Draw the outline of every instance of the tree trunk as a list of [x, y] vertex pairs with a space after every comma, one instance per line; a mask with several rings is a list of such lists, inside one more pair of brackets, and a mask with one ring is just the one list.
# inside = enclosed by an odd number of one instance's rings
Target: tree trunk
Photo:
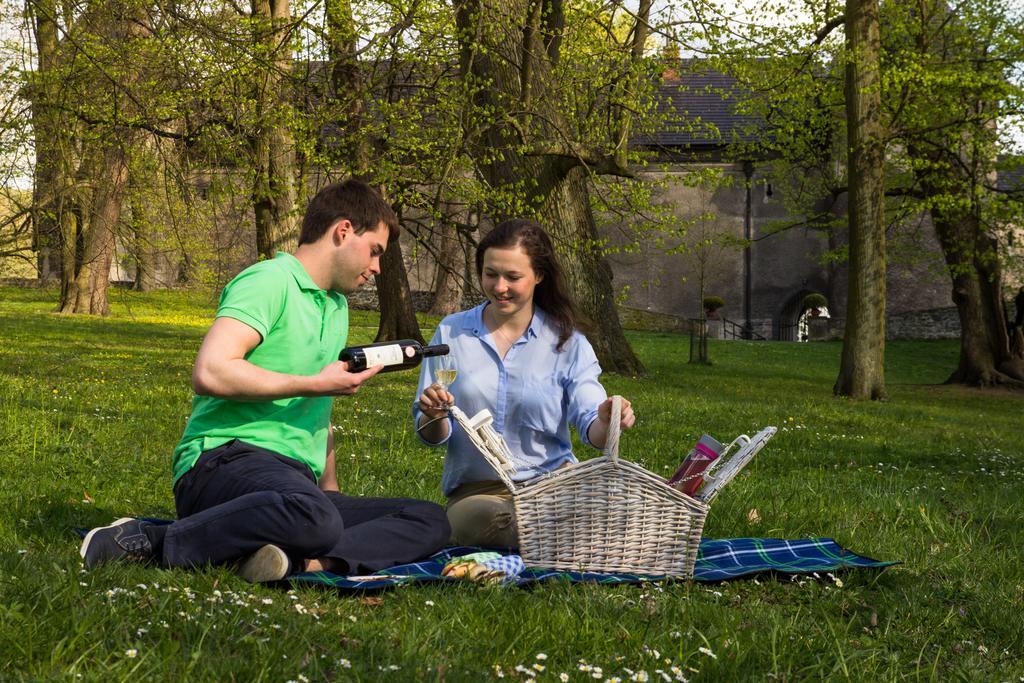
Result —
[[294, 213], [296, 197], [295, 164], [295, 146], [288, 125], [291, 110], [286, 75], [291, 72], [292, 60], [289, 23], [291, 18], [288, 0], [251, 0], [252, 17], [263, 20], [256, 25], [257, 48], [266, 62], [257, 89], [261, 119], [252, 141], [254, 156], [254, 171], [252, 197], [255, 219], [257, 251], [261, 258], [271, 258], [279, 251], [293, 251], [297, 245], [297, 222]]
[[[378, 181], [372, 177], [372, 141], [363, 126], [364, 99], [367, 95], [356, 52], [358, 36], [349, 0], [326, 0], [325, 9], [328, 31], [329, 54], [331, 58], [331, 96], [335, 103], [337, 113], [344, 118], [335, 123], [345, 134], [341, 162], [347, 162], [354, 175], [373, 185]], [[376, 340], [415, 339], [422, 342], [423, 338], [416, 316], [400, 243], [396, 241], [390, 244], [381, 259], [381, 273], [375, 277], [380, 318]]]
[[33, 19], [38, 64], [33, 85], [28, 91], [32, 102], [32, 120], [36, 161], [33, 182], [33, 247], [37, 253], [38, 279], [46, 281], [59, 279], [61, 275], [63, 250], [61, 226], [65, 209], [67, 163], [61, 153], [61, 138], [69, 137], [71, 129], [61, 129], [60, 116], [56, 108], [57, 90], [54, 71], [58, 61], [59, 40], [56, 19], [56, 3], [52, 0], [41, 0], [26, 3]]
[[885, 399], [884, 368], [885, 325], [885, 281], [886, 273], [883, 172], [884, 148], [880, 89], [880, 45], [878, 0], [846, 0], [846, 37], [847, 47], [846, 84], [846, 107], [849, 153], [849, 238], [850, 246], [849, 277], [846, 322], [840, 370], [834, 389], [834, 394], [859, 399]]
[[958, 366], [946, 382], [976, 386], [1024, 383], [1024, 350], [1011, 342], [1010, 328], [1002, 302], [1002, 276], [996, 240], [987, 234], [976, 215], [951, 215], [933, 208], [932, 215], [934, 226], [945, 256], [953, 287], [952, 296], [957, 308], [961, 326], [961, 340]]
[[443, 316], [452, 314], [461, 308], [468, 274], [465, 270], [466, 264], [463, 245], [456, 226], [448, 221], [439, 221], [440, 231], [436, 239], [436, 273], [432, 289], [433, 293], [433, 301], [429, 311], [430, 315]]
[[422, 343], [424, 340], [415, 314], [401, 248], [400, 242], [396, 241], [390, 244], [381, 259], [381, 273], [375, 276], [375, 280], [380, 304], [380, 323], [375, 341], [382, 341], [400, 339], [414, 339]]
[[334, 103], [338, 118], [336, 125], [344, 134], [344, 144], [339, 146], [339, 154], [345, 155], [339, 162], [347, 162], [358, 176], [368, 176], [372, 162], [372, 140], [363, 127], [364, 119], [365, 99], [368, 95], [357, 54], [358, 34], [352, 14], [351, 0], [326, 0], [325, 5], [329, 55], [331, 62], [331, 90], [330, 97]]
[[120, 148], [110, 147], [103, 152], [94, 180], [94, 191], [84, 239], [84, 248], [81, 262], [60, 306], [60, 313], [82, 313], [104, 315], [110, 312], [107, 296], [110, 272], [116, 242], [116, 227], [120, 219], [124, 193], [128, 178], [128, 168], [124, 153]]
[[168, 277], [168, 261], [164, 244], [167, 239], [166, 217], [169, 208], [167, 199], [168, 193], [161, 191], [166, 182], [166, 160], [173, 152], [172, 146], [163, 144], [157, 138], [149, 136], [139, 144], [129, 172], [128, 203], [130, 210], [131, 250], [136, 266], [134, 289], [138, 291], [151, 291], [171, 283]]
[[458, 5], [457, 18], [461, 48], [461, 71], [464, 79], [470, 81], [479, 112], [524, 112], [512, 126], [502, 120], [484, 121], [485, 130], [473, 153], [484, 177], [506, 200], [491, 209], [497, 218], [535, 214], [542, 218], [559, 250], [570, 290], [582, 313], [590, 322], [587, 334], [604, 370], [634, 375], [644, 370], [625, 338], [612, 297], [611, 271], [598, 247], [598, 235], [590, 206], [586, 171], [578, 159], [566, 154], [534, 154], [528, 148], [536, 142], [560, 144], [569, 133], [553, 84], [554, 78], [550, 39], [547, 52], [540, 48], [543, 12], [534, 12], [527, 0], [513, 0], [509, 5], [491, 0], [468, 0]]
[[628, 374], [643, 373], [643, 367], [626, 340], [617, 312], [612, 285], [612, 271], [596, 240], [596, 229], [590, 201], [586, 170], [581, 166], [576, 166], [567, 173], [550, 193], [542, 211], [547, 224], [559, 226], [556, 237], [560, 259], [575, 300], [586, 319], [585, 334], [593, 347], [603, 369]]

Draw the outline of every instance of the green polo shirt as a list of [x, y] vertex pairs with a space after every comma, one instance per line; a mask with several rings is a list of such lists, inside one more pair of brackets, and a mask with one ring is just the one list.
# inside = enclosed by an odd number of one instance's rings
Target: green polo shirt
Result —
[[[255, 264], [239, 274], [222, 291], [217, 316], [237, 319], [259, 332], [263, 340], [245, 357], [251, 362], [267, 370], [296, 375], [314, 375], [338, 357], [347, 340], [348, 324], [347, 302], [343, 294], [319, 289], [296, 258], [290, 254], [280, 252], [275, 258]], [[192, 467], [203, 452], [235, 439], [245, 441], [306, 463], [318, 479], [324, 471], [332, 397], [298, 397], [267, 401], [246, 402], [195, 395], [191, 414], [182, 437], [173, 454], [172, 468], [174, 483]]]

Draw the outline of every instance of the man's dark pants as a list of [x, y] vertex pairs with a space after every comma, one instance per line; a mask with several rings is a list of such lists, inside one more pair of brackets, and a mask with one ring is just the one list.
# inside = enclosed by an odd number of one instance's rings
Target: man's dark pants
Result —
[[203, 453], [195, 465], [177, 481], [174, 492], [179, 520], [158, 530], [163, 539], [156, 546], [164, 566], [196, 566], [225, 563], [245, 557], [266, 544], [278, 545], [288, 554], [294, 567], [301, 571], [303, 559], [328, 558], [345, 562], [349, 574], [364, 574], [426, 557], [441, 548], [449, 539], [450, 529], [443, 507], [432, 502], [402, 498], [359, 498], [320, 490], [310, 469], [304, 463], [237, 440]]

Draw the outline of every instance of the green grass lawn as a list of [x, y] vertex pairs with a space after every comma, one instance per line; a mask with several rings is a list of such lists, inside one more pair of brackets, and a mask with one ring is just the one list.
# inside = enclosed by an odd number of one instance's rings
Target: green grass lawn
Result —
[[[633, 400], [639, 423], [623, 437], [622, 454], [658, 473], [669, 474], [702, 431], [726, 439], [772, 424], [781, 431], [714, 503], [705, 528], [705, 536], [830, 536], [863, 555], [904, 562], [884, 571], [856, 571], [833, 577], [616, 587], [546, 584], [527, 589], [416, 585], [364, 598], [307, 588], [291, 592], [245, 584], [223, 568], [193, 572], [120, 565], [83, 573], [72, 528], [99, 525], [123, 515], [173, 516], [169, 458], [189, 411], [191, 363], [215, 304], [208, 296], [164, 292], [145, 295], [113, 292], [113, 315], [106, 319], [54, 316], [54, 291], [0, 289], [0, 680], [166, 680], [170, 681], [477, 680], [774, 680], [834, 678], [1023, 681], [1024, 677], [1024, 514], [1020, 500], [1024, 481], [1024, 394], [940, 386], [958, 358], [955, 342], [890, 343], [887, 348], [889, 402], [859, 403], [831, 398], [841, 345], [743, 342], [711, 343], [712, 366], [689, 366], [687, 337], [637, 332], [630, 341], [650, 371], [646, 378], [605, 377], [608, 388]], [[335, 404], [339, 479], [350, 494], [418, 496], [440, 501], [441, 452], [420, 446], [407, 417], [417, 378], [394, 372]], [[374, 314], [354, 312], [351, 340], [369, 341], [377, 328]]]

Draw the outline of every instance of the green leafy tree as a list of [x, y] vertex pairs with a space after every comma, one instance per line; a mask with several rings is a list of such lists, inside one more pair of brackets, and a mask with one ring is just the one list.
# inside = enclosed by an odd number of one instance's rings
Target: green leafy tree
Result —
[[[480, 175], [492, 191], [487, 198], [487, 211], [497, 219], [518, 215], [537, 216], [551, 229], [576, 300], [592, 324], [588, 336], [604, 368], [632, 374], [643, 369], [621, 331], [611, 285], [611, 272], [598, 238], [589, 185], [596, 174], [628, 176], [629, 142], [635, 113], [650, 107], [651, 65], [643, 56], [649, 29], [650, 2], [641, 2], [625, 42], [614, 41], [614, 15], [596, 3], [526, 2], [499, 3], [492, 0], [464, 0], [456, 5], [461, 72], [473, 104], [470, 128], [480, 133], [471, 140], [471, 154]], [[597, 40], [595, 28], [612, 38]], [[589, 86], [580, 86], [584, 74]]]
[[1006, 141], [999, 126], [1024, 107], [1024, 88], [1014, 80], [1014, 66], [1024, 60], [1024, 20], [1008, 3], [966, 1], [954, 6], [942, 0], [918, 3], [914, 9], [894, 7], [888, 13], [885, 49], [889, 64], [890, 110], [898, 153], [893, 163], [903, 170], [903, 185], [917, 208], [928, 211], [944, 255], [961, 324], [961, 344], [958, 365], [947, 381], [972, 385], [1017, 384], [1024, 382], [1024, 341], [1019, 330], [1012, 330], [1003, 305], [1003, 263], [1009, 226], [1020, 218], [1021, 193], [1000, 193], [996, 179], [1000, 155]]

